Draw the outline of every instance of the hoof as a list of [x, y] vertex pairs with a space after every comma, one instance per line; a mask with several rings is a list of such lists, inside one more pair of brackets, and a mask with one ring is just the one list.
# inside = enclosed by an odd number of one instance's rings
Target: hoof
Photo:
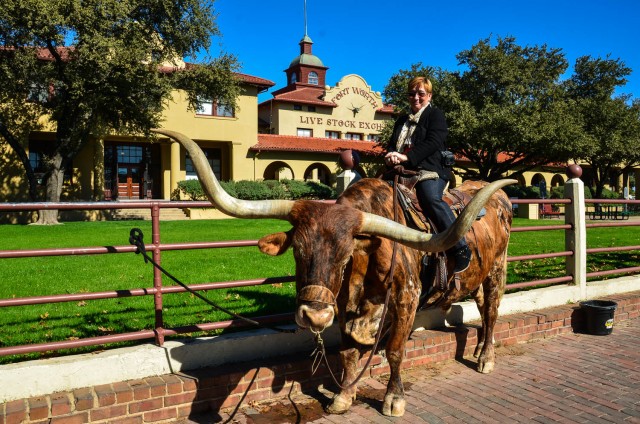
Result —
[[490, 373], [493, 371], [495, 364], [493, 361], [489, 362], [485, 362], [481, 360], [481, 361], [478, 362], [478, 366], [477, 368], [478, 372], [486, 374]]
[[387, 394], [385, 397], [382, 409], [382, 413], [387, 416], [400, 417], [404, 415], [405, 410], [406, 402], [403, 397], [397, 395], [391, 394]]
[[326, 407], [325, 412], [332, 414], [343, 414], [347, 412], [352, 404], [353, 399], [354, 398], [346, 395], [341, 394], [334, 397], [332, 403]]
[[473, 355], [476, 359], [477, 358], [480, 356], [482, 349], [484, 345], [484, 343], [478, 343], [474, 351]]

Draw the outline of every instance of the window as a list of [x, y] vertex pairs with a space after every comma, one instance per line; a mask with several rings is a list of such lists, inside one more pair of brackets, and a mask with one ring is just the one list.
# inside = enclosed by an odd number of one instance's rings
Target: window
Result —
[[308, 111], [311, 112], [316, 112], [316, 107], [314, 106], [308, 106]]
[[199, 99], [198, 100], [198, 107], [196, 111], [197, 114], [202, 115], [212, 115], [213, 113], [213, 103], [211, 100]]
[[302, 106], [298, 104], [294, 104], [293, 109], [297, 111], [301, 111], [302, 110]]
[[309, 84], [318, 85], [318, 75], [317, 73], [312, 71], [308, 75], [308, 82]]
[[339, 132], [335, 131], [325, 131], [325, 137], [328, 138], [339, 139]]
[[303, 137], [311, 137], [313, 136], [313, 132], [312, 129], [297, 128], [297, 135]]
[[49, 99], [49, 87], [45, 85], [37, 84], [33, 83], [27, 97], [27, 102], [39, 103], [41, 104], [47, 102]]
[[233, 117], [233, 108], [228, 105], [224, 103], [217, 103], [216, 106], [216, 116]]
[[[54, 143], [46, 141], [29, 141], [29, 153], [28, 155], [30, 164], [35, 174], [36, 178], [38, 184], [44, 184], [44, 178], [45, 174], [48, 170], [46, 166], [46, 160], [54, 154]], [[68, 163], [64, 170], [63, 181], [63, 185], [67, 186], [71, 184], [73, 171], [72, 164]]]
[[297, 74], [294, 72], [293, 72], [290, 77], [290, 84], [293, 84], [297, 82]]
[[42, 167], [43, 163], [43, 155], [41, 152], [35, 151], [30, 151], [29, 154], [29, 161], [32, 168], [35, 173], [44, 171]]
[[377, 134], [368, 134], [367, 136], [367, 140], [370, 141], [375, 142], [379, 142], [380, 138], [381, 137]]
[[198, 106], [196, 110], [197, 115], [215, 116], [230, 117], [234, 117], [234, 112], [232, 107], [224, 103], [220, 102], [215, 102], [209, 99], [203, 98], [198, 98]]
[[[203, 148], [203, 151], [216, 177], [219, 181], [222, 179], [221, 174], [221, 149]], [[185, 160], [185, 164], [186, 172], [187, 179], [197, 179], [197, 175], [192, 160], [187, 152]]]
[[117, 147], [118, 163], [123, 164], [138, 164], [142, 163], [143, 153], [143, 149], [141, 146], [129, 145], [118, 145]]
[[362, 140], [362, 135], [358, 133], [346, 133], [345, 136], [346, 139], [355, 140]]

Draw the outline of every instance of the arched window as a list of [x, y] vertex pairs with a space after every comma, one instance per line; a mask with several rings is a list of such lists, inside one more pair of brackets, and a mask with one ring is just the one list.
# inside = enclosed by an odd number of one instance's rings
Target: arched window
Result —
[[312, 71], [308, 75], [308, 82], [309, 84], [318, 85], [318, 75], [317, 73]]

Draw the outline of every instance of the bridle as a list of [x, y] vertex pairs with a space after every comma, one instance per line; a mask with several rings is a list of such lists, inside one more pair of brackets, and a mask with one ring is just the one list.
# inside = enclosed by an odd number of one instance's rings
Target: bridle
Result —
[[[394, 241], [392, 246], [392, 254], [390, 267], [384, 283], [389, 285], [388, 286], [382, 313], [375, 339], [371, 352], [364, 366], [356, 378], [346, 386], [342, 386], [338, 381], [328, 361], [323, 340], [320, 332], [311, 331], [315, 334], [316, 348], [311, 356], [314, 356], [312, 367], [312, 373], [313, 375], [323, 360], [335, 384], [342, 390], [348, 390], [357, 384], [368, 368], [374, 355], [378, 348], [379, 343], [383, 336], [383, 331], [384, 323], [388, 309], [388, 306], [392, 289], [393, 278], [395, 271], [397, 255], [398, 243]], [[398, 175], [396, 174], [394, 178], [393, 195], [394, 222], [398, 220], [398, 194], [397, 190], [398, 182]], [[330, 290], [323, 286], [307, 286], [300, 290], [301, 295], [306, 287], [320, 287], [329, 292], [334, 300], [333, 294]], [[319, 300], [310, 300], [314, 302]]]

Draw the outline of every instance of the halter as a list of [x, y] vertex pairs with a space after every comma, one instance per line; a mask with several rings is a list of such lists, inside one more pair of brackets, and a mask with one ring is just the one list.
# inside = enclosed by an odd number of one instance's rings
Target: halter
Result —
[[319, 285], [309, 285], [300, 289], [296, 297], [298, 302], [312, 302], [321, 303], [325, 304], [329, 306], [334, 306], [336, 302], [333, 292], [326, 287]]
[[[321, 333], [315, 333], [316, 348], [312, 354], [313, 359], [312, 368], [313, 375], [323, 360], [325, 365], [335, 384], [342, 390], [347, 390], [356, 385], [364, 375], [368, 368], [378, 348], [378, 345], [383, 336], [383, 329], [389, 304], [395, 272], [398, 247], [398, 243], [393, 241], [392, 248], [392, 252], [390, 268], [385, 280], [388, 286], [380, 322], [371, 352], [367, 359], [365, 364], [358, 375], [352, 382], [345, 386], [340, 383], [336, 377], [329, 363]], [[394, 179], [393, 200], [394, 221], [398, 222], [398, 176], [396, 175]], [[309, 287], [320, 287], [330, 292], [329, 290], [322, 286], [306, 286]], [[388, 332], [387, 328], [384, 334]]]

